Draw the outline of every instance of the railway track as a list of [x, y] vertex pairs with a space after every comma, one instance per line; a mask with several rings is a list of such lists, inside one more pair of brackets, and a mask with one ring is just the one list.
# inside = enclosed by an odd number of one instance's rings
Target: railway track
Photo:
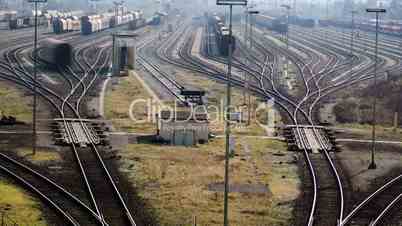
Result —
[[[151, 60], [145, 56], [144, 49], [149, 47], [149, 45], [154, 44], [157, 37], [150, 38], [148, 41], [142, 43], [137, 47], [140, 53], [138, 56], [137, 62], [144, 67], [145, 70], [150, 74], [176, 99], [180, 102], [180, 104], [186, 105], [190, 105], [190, 104], [181, 93], [185, 88], [185, 87], [175, 80], [167, 73], [156, 63]], [[160, 46], [164, 46], [163, 44]]]
[[[392, 199], [387, 199], [389, 200], [387, 204], [382, 207], [381, 206], [382, 210], [372, 221], [367, 222], [374, 225], [378, 225], [381, 219], [383, 219], [386, 213], [397, 206], [397, 205], [401, 198], [400, 193], [395, 193], [397, 194], [391, 195]], [[366, 80], [370, 79], [374, 76], [371, 75], [369, 76], [361, 77], [355, 80], [350, 81], [342, 83], [342, 87], [346, 87], [347, 86], [352, 85], [352, 83], [357, 83]], [[311, 115], [311, 109], [316, 106], [317, 103], [323, 96], [319, 94], [320, 90], [319, 88], [317, 97], [316, 101], [314, 101], [312, 106], [310, 107], [310, 111], [309, 115]], [[342, 217], [341, 217], [337, 220], [342, 223], [340, 224], [343, 225], [347, 225], [350, 215], [348, 215], [345, 219], [344, 221]], [[332, 93], [338, 90], [338, 88], [334, 87], [329, 87], [332, 88], [330, 92]], [[362, 215], [367, 221], [367, 216], [363, 211]], [[324, 201], [323, 203], [328, 203], [328, 201]], [[356, 213], [359, 209], [355, 209]], [[377, 193], [375, 191], [372, 195]], [[328, 194], [329, 197], [332, 194]], [[328, 225], [324, 223], [323, 225]], [[323, 224], [319, 224], [317, 225], [321, 225]], [[389, 192], [386, 193], [389, 194]], [[324, 219], [327, 220], [327, 218]], [[324, 94], [327, 95], [329, 94]]]
[[[76, 102], [76, 116], [84, 133], [80, 135], [87, 137], [89, 148], [76, 147], [73, 142], [72, 146], [75, 156], [80, 166], [81, 172], [85, 181], [88, 192], [90, 194], [93, 206], [102, 218], [114, 225], [136, 225], [134, 219], [113, 178], [102, 157], [98, 148], [91, 138], [91, 134], [86, 130], [79, 111], [82, 99], [83, 99], [98, 77], [100, 72], [95, 69], [95, 66], [100, 63], [102, 69], [105, 65], [109, 65], [109, 53], [102, 61], [101, 59], [102, 53], [111, 47], [102, 49], [93, 63], [90, 63], [87, 58], [83, 57], [85, 66], [76, 58], [76, 63], [82, 68], [86, 68], [86, 72], [77, 83], [74, 88], [65, 99], [63, 104], [67, 102], [69, 99], [76, 91], [79, 86], [83, 86], [82, 91]], [[64, 121], [66, 127], [68, 122]], [[85, 86], [85, 80], [87, 80], [87, 84]], [[62, 114], [62, 118], [65, 118], [64, 114]]]
[[[28, 187], [42, 199], [47, 202], [57, 210], [61, 216], [65, 219], [65, 223], [71, 225], [91, 225], [101, 223], [102, 219], [84, 202], [53, 180], [15, 159], [8, 156], [8, 155], [1, 153], [0, 157], [2, 160], [2, 164], [0, 165], [0, 169], [10, 175], [17, 182]], [[68, 212], [62, 209], [66, 206], [75, 207]]]
[[[316, 145], [322, 146], [322, 154], [318, 155], [311, 155], [308, 150], [311, 150], [311, 145], [307, 141], [308, 137], [304, 137], [305, 135], [319, 137], [311, 117], [307, 117], [307, 120], [313, 129], [313, 134], [304, 134], [299, 128], [299, 119], [298, 115], [302, 106], [306, 102], [311, 90], [311, 86], [320, 92], [320, 88], [316, 78], [317, 74], [321, 74], [329, 68], [333, 70], [337, 64], [335, 55], [333, 58], [335, 60], [329, 60], [325, 63], [323, 68], [315, 68], [319, 64], [320, 60], [311, 53], [310, 60], [305, 63], [299, 63], [304, 61], [302, 58], [297, 64], [297, 59], [285, 52], [278, 50], [291, 59], [298, 68], [305, 87], [305, 96], [298, 102], [291, 119], [296, 122], [296, 130], [303, 139], [301, 140], [306, 161], [306, 168], [308, 169], [310, 181], [309, 190], [311, 199], [310, 210], [305, 216], [309, 216], [306, 223], [308, 225], [335, 225], [343, 220], [344, 203], [343, 186], [337, 168], [335, 167], [331, 157], [324, 146], [324, 142], [318, 138]], [[261, 50], [262, 45], [256, 44]], [[316, 62], [315, 65], [311, 63]]]
[[377, 225], [399, 225], [392, 223], [392, 219], [386, 219], [386, 215], [387, 216], [393, 212], [394, 214], [398, 213], [398, 207], [400, 206], [401, 196], [402, 175], [397, 175], [387, 181], [376, 189], [367, 193], [365, 198], [357, 201], [357, 203], [345, 217], [342, 225], [368, 225], [372, 226]]
[[[309, 216], [306, 225], [351, 225], [354, 218], [367, 220], [363, 208], [376, 208], [381, 210], [369, 216], [373, 225], [377, 225], [384, 220], [384, 216], [398, 206], [402, 196], [397, 190], [399, 182], [376, 190], [348, 215], [344, 218], [344, 188], [339, 171], [333, 160], [334, 156], [326, 151], [324, 138], [319, 138], [318, 129], [313, 120], [313, 111], [325, 97], [343, 88], [369, 80], [373, 77], [371, 63], [355, 70], [349, 78], [330, 83], [326, 77], [347, 72], [347, 56], [346, 45], [335, 47], [339, 40], [335, 38], [325, 45], [321, 39], [314, 38], [321, 46], [310, 41], [307, 35], [303, 33], [291, 47], [307, 54], [307, 59], [261, 40], [256, 40], [259, 54], [255, 49], [246, 54], [247, 61], [257, 61], [253, 66], [248, 65], [241, 59], [236, 60], [235, 65], [254, 79], [250, 89], [255, 94], [264, 98], [275, 98], [276, 104], [282, 108], [296, 126], [296, 132], [301, 139], [302, 152], [306, 159], [305, 166], [310, 183], [305, 186], [309, 188], [310, 208], [305, 216]], [[65, 128], [70, 127], [67, 117], [74, 117], [79, 123], [75, 125], [82, 129], [70, 129], [68, 133], [72, 140], [76, 131], [81, 131], [78, 136], [87, 138], [87, 147], [79, 147], [72, 143], [71, 148], [73, 149], [90, 197], [92, 207], [95, 211], [86, 211], [103, 226], [112, 221], [118, 225], [136, 225], [126, 203], [127, 197], [122, 196], [111, 174], [93, 137], [85, 127], [81, 115], [81, 106], [89, 92], [99, 78], [100, 71], [108, 65], [109, 57], [105, 52], [109, 49], [103, 47], [100, 51], [88, 46], [75, 51], [75, 68], [61, 68], [60, 73], [69, 91], [58, 94], [43, 84], [38, 84], [39, 94], [59, 111]], [[164, 61], [192, 71], [202, 73], [218, 81], [227, 82], [224, 70], [193, 57], [191, 51], [194, 41], [193, 28], [182, 27], [157, 48], [156, 55]], [[6, 53], [7, 62], [0, 63], [0, 77], [32, 90], [33, 84], [31, 73], [21, 61], [22, 50], [27, 47], [22, 47]], [[304, 96], [297, 98], [292, 97], [278, 87], [278, 70], [276, 66], [278, 60], [276, 55], [282, 55], [291, 60], [304, 87]], [[143, 55], [137, 61], [174, 96], [181, 101], [180, 92], [184, 87], [174, 80], [155, 63]], [[388, 205], [373, 207], [368, 205], [381, 198], [381, 194], [388, 193], [389, 189], [395, 189], [395, 193], [387, 198]], [[204, 44], [203, 56], [222, 64], [227, 64], [224, 58], [210, 57], [210, 43]], [[323, 151], [318, 154], [310, 154], [309, 137], [314, 137], [317, 146], [322, 146]], [[353, 65], [372, 60], [372, 55], [362, 58], [363, 52], [357, 52]], [[233, 78], [233, 84], [238, 87], [243, 87], [245, 81], [239, 78]], [[311, 133], [304, 133], [302, 127], [308, 125], [313, 128]], [[143, 42], [140, 49], [147, 47], [153, 40]], [[76, 222], [65, 211], [64, 219]], [[98, 199], [113, 194], [109, 200]], [[315, 51], [323, 52], [325, 56], [317, 55]], [[92, 186], [95, 184], [110, 184], [107, 186]], [[94, 54], [98, 56], [93, 59], [87, 59]], [[395, 177], [394, 181], [400, 181], [400, 177]], [[49, 200], [55, 199], [49, 196]]]
[[[86, 136], [89, 142], [87, 148], [77, 147], [73, 141], [70, 146], [72, 148], [86, 185], [91, 206], [90, 210], [98, 222], [91, 222], [83, 221], [79, 223], [74, 219], [67, 218], [71, 212], [81, 212], [74, 208], [67, 211], [56, 205], [52, 205], [54, 209], [61, 213], [66, 213], [65, 217], [76, 225], [110, 225], [127, 225], [136, 225], [133, 217], [126, 204], [127, 196], [123, 198], [112, 175], [102, 157], [96, 142], [91, 137], [92, 135], [85, 129], [80, 112], [81, 106], [88, 93], [99, 78], [100, 71], [109, 64], [110, 56], [106, 52], [110, 50], [110, 46], [94, 51], [98, 52], [94, 61], [90, 60], [86, 56], [92, 47], [89, 45], [82, 50], [76, 51], [82, 56], [80, 60], [76, 58], [75, 62], [84, 74], [80, 75], [74, 73], [74, 69], [68, 68], [60, 70], [66, 73], [60, 73], [69, 88], [66, 92], [62, 92], [58, 94], [44, 84], [38, 82], [38, 91], [40, 95], [50, 103], [60, 115], [65, 127], [69, 127], [65, 117], [67, 116], [76, 118], [79, 123], [73, 126], [78, 128], [66, 131], [71, 140], [78, 137]], [[23, 45], [15, 49], [6, 53], [7, 62], [1, 63], [1, 68], [8, 72], [0, 72], [1, 78], [21, 85], [31, 90], [33, 89], [33, 79], [30, 72], [21, 61], [21, 56], [20, 51], [28, 47]], [[23, 183], [33, 191], [46, 191], [46, 193], [41, 193], [37, 192], [37, 194], [44, 194], [41, 198], [51, 201], [56, 197], [50, 197], [51, 191], [44, 187], [50, 182], [45, 180], [45, 183], [37, 185], [38, 187], [31, 186], [27, 183]], [[9, 166], [2, 165], [3, 172], [7, 172], [12, 177], [17, 180], [16, 167], [12, 171]], [[81, 131], [81, 134], [72, 134], [76, 131]], [[83, 204], [87, 201], [81, 201]]]
[[[278, 97], [277, 104], [291, 115], [291, 121], [298, 121], [304, 117], [306, 123], [315, 128], [313, 121], [313, 113], [318, 104], [327, 96], [345, 87], [348, 87], [363, 81], [370, 80], [373, 76], [371, 72], [373, 64], [369, 64], [357, 69], [354, 73], [354, 76], [331, 85], [327, 85], [329, 76], [347, 72], [350, 65], [349, 59], [353, 59], [353, 64], [357, 65], [365, 61], [373, 60], [372, 56], [365, 58], [361, 58], [359, 53], [350, 58], [345, 47], [332, 49], [331, 45], [325, 45], [319, 48], [306, 40], [302, 39], [297, 41], [303, 45], [298, 44], [294, 47], [300, 51], [307, 52], [310, 60], [303, 59], [292, 53], [287, 53], [282, 49], [268, 45], [270, 48], [275, 49], [275, 53], [261, 53], [266, 56], [258, 59], [266, 59], [263, 61], [253, 59], [253, 54], [243, 54], [248, 56], [248, 61], [254, 61], [258, 62], [251, 68], [247, 68], [247, 65], [240, 63], [235, 65], [245, 71], [254, 71], [248, 75], [253, 77], [258, 84], [252, 87], [254, 93], [267, 97]], [[343, 191], [347, 187], [341, 180], [342, 176], [338, 168], [333, 161], [334, 157], [329, 152], [325, 151], [318, 155], [312, 155], [308, 152], [306, 147], [304, 152], [312, 186], [312, 203], [307, 224], [322, 225], [334, 225], [343, 222], [344, 207], [345, 203]], [[275, 66], [277, 59], [271, 56], [279, 53], [290, 58], [296, 66], [306, 89], [304, 97], [298, 100], [292, 100], [286, 93], [282, 93], [276, 87], [275, 73], [277, 70]], [[206, 74], [225, 83], [224, 72], [212, 66], [191, 57], [191, 50], [194, 40], [194, 35], [189, 35], [188, 42], [181, 42], [181, 47], [178, 54], [184, 62], [178, 62], [177, 58], [170, 56], [168, 47], [162, 51], [159, 51], [159, 57], [167, 62], [177, 65], [190, 70]], [[326, 54], [326, 60], [319, 63], [321, 56], [314, 56], [315, 52], [302, 46], [306, 45], [310, 48], [315, 49]], [[225, 59], [214, 57], [209, 57], [210, 59], [220, 63], [225, 64]], [[243, 81], [234, 78], [234, 85], [241, 87]], [[208, 56], [208, 52], [211, 52], [208, 42], [203, 46], [207, 53], [204, 57]], [[325, 146], [323, 140], [318, 139], [316, 144]], [[258, 49], [266, 49], [265, 43], [258, 45]], [[293, 117], [288, 108], [294, 108]], [[318, 137], [318, 133], [313, 131], [312, 136]], [[399, 198], [391, 203], [395, 204]], [[310, 66], [311, 62], [317, 62]], [[316, 167], [323, 170], [315, 170]], [[327, 150], [323, 146], [322, 150]], [[271, 86], [267, 89], [266, 85]], [[181, 32], [187, 35], [187, 32]]]

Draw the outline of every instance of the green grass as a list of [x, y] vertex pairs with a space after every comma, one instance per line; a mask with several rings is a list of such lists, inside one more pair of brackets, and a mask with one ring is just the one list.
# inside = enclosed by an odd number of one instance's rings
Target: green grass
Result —
[[0, 208], [3, 212], [6, 217], [6, 223], [10, 225], [15, 222], [17, 225], [42, 226], [46, 226], [47, 224], [43, 217], [41, 212], [40, 205], [37, 200], [31, 197], [19, 188], [5, 181], [0, 181]]

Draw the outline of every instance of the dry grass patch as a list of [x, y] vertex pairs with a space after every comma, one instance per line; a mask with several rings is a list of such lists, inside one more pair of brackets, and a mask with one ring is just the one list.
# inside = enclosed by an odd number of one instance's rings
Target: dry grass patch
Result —
[[45, 163], [51, 161], [61, 161], [61, 158], [60, 154], [53, 150], [40, 148], [36, 150], [36, 154], [32, 156], [32, 148], [20, 148], [16, 150], [17, 155], [26, 159], [27, 160], [31, 162], [40, 164]]
[[[137, 144], [129, 145], [126, 150], [121, 152], [122, 158], [121, 170], [126, 173], [132, 182], [138, 189], [141, 196], [154, 207], [162, 225], [190, 225], [195, 215], [199, 225], [222, 225], [223, 215], [223, 192], [209, 191], [208, 186], [212, 184], [223, 182], [224, 174], [224, 139], [216, 139], [207, 144], [191, 147], [164, 146], [148, 144]], [[279, 205], [278, 203], [295, 200], [296, 196], [294, 192], [298, 189], [295, 167], [291, 167], [285, 172], [285, 166], [278, 166], [271, 161], [272, 153], [284, 152], [286, 148], [283, 143], [266, 139], [260, 139], [238, 138], [236, 142], [236, 156], [230, 160], [230, 183], [244, 185], [249, 187], [264, 186], [272, 192], [260, 193], [230, 193], [230, 215], [231, 225], [290, 225], [292, 205]], [[279, 186], [285, 186], [292, 187], [281, 191]], [[283, 193], [292, 191], [293, 198]], [[283, 175], [287, 175], [285, 179], [281, 179]]]
[[[105, 110], [106, 118], [111, 120], [116, 130], [128, 132], [154, 133], [156, 129], [156, 124], [151, 122], [135, 123], [130, 119], [129, 111], [132, 100], [141, 99], [149, 100], [151, 97], [138, 80], [132, 76], [121, 78], [118, 85], [113, 86], [112, 90], [107, 91], [105, 98]], [[210, 79], [195, 75], [191, 73], [178, 73], [174, 76], [185, 86], [207, 91], [207, 107], [212, 106], [217, 106], [220, 112], [216, 112], [213, 108], [208, 108], [211, 120], [210, 126], [211, 132], [218, 134], [223, 134], [225, 125], [223, 111], [225, 106], [226, 96], [226, 85], [214, 81]], [[251, 96], [251, 124], [247, 126], [245, 122], [233, 127], [233, 133], [239, 135], [266, 135], [265, 129], [258, 125], [254, 112], [257, 107], [258, 101], [256, 97]], [[245, 113], [245, 118], [247, 118], [247, 109], [246, 105], [248, 98], [244, 99], [243, 91], [233, 87], [232, 98], [232, 104], [238, 109]], [[138, 120], [149, 118], [147, 111], [151, 106], [156, 108], [156, 104], [150, 106], [145, 103], [137, 103], [133, 111], [133, 115]], [[162, 103], [165, 106], [174, 106], [174, 102], [167, 101]], [[257, 114], [257, 118], [261, 120], [261, 114]], [[183, 109], [179, 107], [178, 110]]]
[[[106, 92], [105, 101], [105, 114], [107, 119], [112, 121], [112, 123], [116, 130], [128, 132], [139, 132], [150, 133], [155, 131], [155, 126], [152, 122], [136, 123], [131, 120], [129, 113], [131, 103], [135, 100], [142, 99], [147, 100], [151, 98], [139, 81], [133, 76], [129, 76], [127, 77], [121, 78], [119, 84], [112, 87], [112, 89]], [[146, 119], [148, 117], [147, 112], [147, 103], [141, 102], [135, 106], [132, 112], [135, 118], [138, 120]]]
[[[376, 135], [377, 139], [392, 140], [400, 141], [402, 138], [402, 129], [398, 128], [396, 130], [392, 127], [388, 127], [381, 125], [376, 124]], [[371, 138], [372, 134], [372, 125], [368, 124], [350, 123], [337, 123], [335, 127], [351, 129], [353, 133], [364, 137], [368, 139]]]
[[[211, 120], [210, 128], [212, 132], [223, 135], [225, 126], [224, 120], [224, 114], [222, 111], [226, 105], [226, 85], [204, 77], [198, 76], [189, 72], [187, 73], [178, 73], [174, 76], [184, 84], [197, 89], [204, 90], [207, 92], [207, 106], [218, 106], [220, 111], [218, 114], [208, 108], [211, 119], [220, 119], [218, 120]], [[257, 117], [260, 122], [264, 122], [261, 118], [261, 114], [255, 114], [255, 109], [257, 109], [259, 102], [257, 97], [251, 96], [250, 100], [252, 112], [251, 113], [251, 121], [250, 125], [246, 125], [246, 123], [242, 123], [234, 126], [232, 132], [238, 135], [266, 135], [265, 129], [256, 123]], [[248, 109], [246, 104], [248, 104], [248, 94], [244, 95], [244, 91], [238, 88], [232, 87], [232, 105], [243, 112], [244, 112], [244, 119], [247, 119]]]
[[24, 97], [22, 92], [16, 88], [7, 83], [0, 82], [0, 117], [3, 115], [16, 117], [18, 121], [20, 121], [28, 123], [32, 121], [32, 110], [30, 106], [30, 102]]

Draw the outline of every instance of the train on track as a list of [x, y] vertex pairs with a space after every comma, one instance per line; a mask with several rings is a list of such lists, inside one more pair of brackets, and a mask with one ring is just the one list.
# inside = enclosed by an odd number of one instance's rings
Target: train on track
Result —
[[17, 16], [17, 11], [11, 10], [0, 10], [0, 22], [5, 22], [9, 21]]
[[59, 40], [51, 38], [48, 38], [42, 41], [41, 40], [40, 46], [38, 51], [38, 55], [39, 59], [48, 65], [52, 67], [57, 66], [67, 66], [71, 64], [72, 60], [72, 53], [73, 49], [71, 45], [69, 43]]
[[316, 23], [316, 20], [314, 19], [308, 18], [297, 16], [290, 16], [289, 19], [289, 23], [292, 24], [297, 25], [303, 27], [311, 28], [315, 27]]
[[[76, 31], [80, 31], [85, 35], [91, 34], [97, 32], [110, 28], [116, 27], [121, 25], [130, 24], [130, 29], [132, 30], [144, 26], [146, 23], [142, 11], [135, 11], [131, 12], [127, 11], [110, 12], [92, 15], [87, 15], [87, 13], [81, 10], [63, 12], [52, 10], [45, 11], [38, 11], [38, 26], [46, 26], [50, 28], [50, 30], [57, 34]], [[13, 11], [0, 11], [0, 21], [4, 21], [8, 22], [9, 28], [13, 30], [16, 29], [31, 27], [35, 25], [35, 12], [30, 10], [21, 12]]]
[[164, 18], [169, 14], [162, 12], [157, 12], [149, 19], [148, 24], [151, 25], [161, 25], [159, 24], [163, 23]]
[[54, 33], [63, 33], [75, 31], [80, 31], [84, 35], [88, 35], [111, 28], [127, 24], [130, 24], [130, 29], [135, 29], [141, 27], [145, 25], [145, 20], [141, 11], [136, 11], [134, 12], [128, 12], [122, 15], [117, 15], [114, 13], [107, 13], [92, 15], [78, 17], [76, 16], [72, 16], [65, 18], [60, 17], [53, 20], [53, 29]]
[[256, 18], [256, 24], [260, 26], [268, 28], [270, 30], [275, 31], [279, 33], [287, 33], [288, 29], [288, 27], [287, 22], [280, 18], [275, 18], [265, 15], [263, 15], [257, 14], [255, 18]]
[[[11, 30], [29, 27], [33, 27], [35, 24], [35, 11], [30, 10], [26, 11], [7, 11], [0, 13], [0, 20], [8, 21], [9, 28]], [[78, 17], [84, 15], [84, 11], [79, 10], [77, 11], [69, 11], [63, 12], [52, 10], [46, 10], [42, 11], [38, 10], [38, 26], [46, 26], [50, 27], [52, 25], [52, 21], [58, 18], [67, 18]]]
[[[260, 26], [265, 27], [270, 30], [275, 31], [279, 33], [287, 33], [288, 31], [288, 23], [287, 18], [286, 16], [276, 17], [272, 17], [267, 15], [257, 14], [256, 17], [256, 24]], [[291, 24], [310, 28], [315, 27], [316, 23], [314, 19], [300, 17], [298, 16], [290, 16], [289, 19], [289, 23]]]
[[216, 16], [211, 16], [209, 19], [209, 25], [213, 27], [214, 32], [216, 40], [216, 41], [220, 54], [224, 56], [228, 56], [229, 50], [229, 40], [231, 40], [232, 46], [232, 51], [234, 51], [236, 45], [236, 41], [234, 36], [230, 37], [229, 35], [229, 31], [228, 27], [225, 26], [224, 22], [220, 17], [215, 15]]
[[[379, 20], [379, 32], [386, 34], [393, 35], [402, 36], [402, 21], [388, 20]], [[330, 26], [346, 28], [352, 29], [352, 25], [351, 21], [343, 20], [319, 20], [319, 25], [322, 26]], [[365, 31], [371, 31], [375, 32], [376, 28], [376, 21], [375, 19], [371, 19], [369, 20], [359, 21], [355, 22], [354, 27]]]
[[[35, 25], [35, 11], [29, 10], [31, 11], [18, 12], [15, 14], [9, 15], [8, 21], [9, 25], [9, 29], [12, 30], [29, 27], [31, 27]], [[38, 25], [48, 25], [47, 20], [48, 16], [45, 11], [38, 11]]]

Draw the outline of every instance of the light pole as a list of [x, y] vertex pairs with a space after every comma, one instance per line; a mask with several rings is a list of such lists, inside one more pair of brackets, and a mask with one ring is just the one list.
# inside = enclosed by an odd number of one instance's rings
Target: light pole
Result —
[[[329, 21], [329, 0], [326, 0], [326, 21], [327, 19], [326, 23], [330, 22]], [[326, 28], [325, 33], [325, 38], [328, 42], [328, 28]]]
[[97, 5], [96, 7], [97, 2], [101, 1], [99, 0], [89, 0], [92, 2], [92, 6], [95, 14], [96, 12], [97, 14]]
[[245, 15], [245, 21], [244, 36], [244, 42], [247, 48], [247, 42], [248, 26], [249, 17], [248, 10], [250, 8], [246, 7], [244, 8], [246, 8]]
[[33, 138], [32, 142], [33, 142], [32, 146], [33, 146], [32, 154], [34, 155], [36, 154], [37, 144], [37, 124], [36, 126], [37, 118], [37, 60], [38, 62], [37, 55], [38, 34], [38, 3], [45, 3], [48, 1], [46, 0], [28, 0], [29, 3], [34, 3], [34, 8], [35, 12], [34, 23], [35, 24], [34, 29], [34, 65], [33, 86], [33, 123], [32, 127], [33, 131], [32, 138]]
[[[255, 16], [253, 18], [253, 15], [256, 15], [259, 14], [259, 11], [253, 10], [252, 11], [248, 11], [249, 16], [250, 28], [249, 26], [250, 34], [250, 49], [252, 52], [253, 48], [253, 31], [255, 24]], [[247, 125], [250, 125], [251, 123], [251, 96], [249, 92], [248, 95], [248, 118]], [[247, 87], [249, 87], [248, 80], [247, 81]]]
[[352, 59], [353, 61], [354, 45], [354, 30], [355, 26], [354, 19], [354, 15], [358, 13], [357, 11], [353, 10], [351, 12], [352, 19], [352, 23], [351, 28], [352, 28], [351, 35], [351, 44], [350, 42], [351, 54]]
[[[244, 25], [244, 40], [245, 48], [247, 48], [247, 36], [248, 28], [247, 30], [248, 20], [248, 7], [245, 7], [245, 13], [244, 20], [245, 18]], [[243, 95], [243, 99], [244, 107], [246, 104], [246, 89], [248, 89], [248, 85], [246, 81], [246, 71], [244, 71], [244, 86]], [[245, 65], [249, 64], [248, 63], [246, 56], [245, 59]]]
[[249, 31], [250, 35], [249, 34], [250, 40], [250, 48], [252, 51], [253, 45], [253, 26], [255, 22], [255, 17], [251, 16], [254, 15], [259, 14], [259, 11], [258, 11], [252, 10], [254, 11], [247, 11], [247, 12], [249, 15], [249, 23], [250, 23], [249, 27]]
[[[291, 9], [290, 5], [289, 5], [284, 4], [280, 6], [284, 8], [287, 10], [287, 23], [286, 40], [286, 47], [288, 53], [289, 51], [289, 40], [290, 24], [289, 25], [290, 9]], [[286, 61], [285, 66], [286, 75], [287, 77], [289, 72], [288, 69], [289, 65], [288, 64], [288, 58], [285, 56]]]
[[225, 159], [224, 192], [224, 226], [229, 226], [228, 215], [228, 204], [229, 182], [229, 169], [230, 147], [230, 130], [231, 94], [231, 88], [232, 84], [231, 77], [232, 55], [232, 11], [233, 5], [238, 5], [243, 6], [247, 5], [247, 0], [217, 0], [216, 3], [218, 5], [229, 5], [230, 9], [229, 22], [229, 30], [228, 57], [227, 86], [226, 121], [226, 128], [225, 155]]
[[232, 55], [232, 10], [233, 6], [231, 5], [230, 5], [229, 28], [229, 42], [228, 49], [229, 47], [228, 65], [228, 69], [227, 76], [228, 80], [227, 89], [227, 107], [226, 112], [227, 110], [226, 119], [226, 142], [225, 163], [225, 176], [224, 209], [224, 226], [228, 226], [228, 204], [229, 182], [229, 172], [230, 138], [230, 126], [231, 98], [231, 77]]
[[[376, 89], [377, 83], [377, 76], [378, 56], [378, 37], [379, 17], [379, 13], [386, 13], [386, 9], [377, 8], [373, 8], [375, 9], [366, 9], [366, 12], [371, 13], [375, 13], [376, 15], [376, 30], [375, 51], [375, 58], [374, 79], [374, 89]], [[376, 91], [374, 95], [373, 106], [373, 112], [372, 119], [373, 123], [372, 132], [372, 137], [371, 158], [371, 162], [368, 168], [369, 169], [376, 169], [377, 167], [375, 161], [375, 149], [376, 129], [376, 107], [377, 97], [377, 93]]]

